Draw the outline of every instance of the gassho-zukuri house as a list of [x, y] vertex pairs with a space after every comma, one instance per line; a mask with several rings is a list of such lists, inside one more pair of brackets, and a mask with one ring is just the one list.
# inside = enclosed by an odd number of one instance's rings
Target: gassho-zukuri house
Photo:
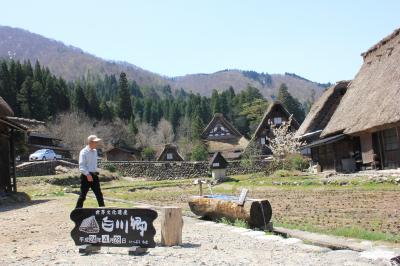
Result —
[[210, 158], [217, 152], [221, 152], [222, 156], [226, 159], [231, 160], [239, 159], [247, 146], [249, 142], [222, 114], [216, 113], [204, 130], [202, 134], [202, 138], [207, 148]]
[[363, 58], [363, 65], [353, 80], [349, 82], [340, 82], [327, 90], [313, 106], [297, 133], [298, 137], [308, 142], [304, 148], [310, 148], [312, 160], [320, 165], [322, 170], [351, 171], [359, 169], [391, 169], [400, 167], [400, 29], [398, 29], [362, 54]]
[[[261, 157], [272, 155], [271, 151], [268, 147], [269, 143], [269, 139], [273, 138], [271, 127], [273, 126], [279, 126], [286, 122], [288, 122], [291, 115], [288, 110], [284, 107], [282, 103], [277, 100], [268, 107], [251, 140], [249, 147], [255, 146], [255, 148], [259, 150], [259, 153]], [[299, 124], [296, 119], [292, 117], [290, 128], [290, 130], [295, 131], [299, 128]]]

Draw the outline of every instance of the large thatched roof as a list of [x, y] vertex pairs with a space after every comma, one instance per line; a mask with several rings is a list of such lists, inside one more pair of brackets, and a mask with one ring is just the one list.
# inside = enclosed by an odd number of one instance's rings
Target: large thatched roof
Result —
[[209, 123], [205, 128], [203, 131], [202, 136], [202, 138], [206, 139], [207, 138], [209, 133], [214, 127], [217, 123], [219, 123], [226, 127], [232, 135], [240, 138], [242, 135], [224, 116], [220, 113], [215, 113], [214, 116]]
[[0, 117], [13, 116], [14, 114], [13, 110], [11, 108], [1, 96], [0, 97]]
[[[161, 151], [158, 150], [156, 155], [157, 159], [157, 161], [165, 161], [166, 159], [166, 153], [172, 153], [173, 155], [173, 161], [184, 161], [183, 156], [178, 152], [178, 148], [176, 145], [172, 144], [165, 144]], [[159, 151], [159, 155], [158, 153]]]
[[312, 106], [307, 116], [296, 133], [296, 137], [300, 137], [306, 134], [314, 132], [323, 130], [331, 118], [333, 114], [337, 108], [342, 98], [346, 91], [350, 81], [339, 81], [334, 85], [327, 89], [325, 91], [315, 102]]
[[364, 53], [363, 52], [364, 61], [363, 65], [354, 79], [351, 83], [346, 93], [333, 116], [320, 136], [325, 136], [340, 132], [347, 134], [353, 134], [368, 130], [370, 131], [379, 130], [394, 124], [400, 122], [400, 29], [397, 30]]

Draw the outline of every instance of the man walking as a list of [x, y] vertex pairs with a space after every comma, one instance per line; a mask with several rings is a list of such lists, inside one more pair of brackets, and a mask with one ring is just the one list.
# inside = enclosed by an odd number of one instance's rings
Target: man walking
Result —
[[76, 204], [76, 208], [82, 208], [89, 188], [91, 188], [95, 195], [98, 203], [99, 207], [104, 207], [104, 201], [100, 186], [97, 169], [97, 151], [96, 149], [98, 142], [102, 140], [95, 135], [90, 135], [87, 140], [87, 146], [80, 151], [79, 160], [79, 169], [81, 173], [81, 180], [80, 195]]

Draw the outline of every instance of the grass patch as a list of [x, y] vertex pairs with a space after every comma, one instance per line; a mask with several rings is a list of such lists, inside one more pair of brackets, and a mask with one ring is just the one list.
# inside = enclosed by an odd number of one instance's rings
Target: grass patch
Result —
[[386, 241], [390, 242], [399, 243], [400, 241], [400, 236], [398, 235], [390, 234], [377, 231], [370, 231], [360, 227], [356, 226], [343, 227], [339, 227], [334, 229], [326, 229], [313, 225], [309, 223], [299, 225], [295, 225], [288, 223], [282, 223], [274, 222], [274, 226], [282, 227], [290, 229], [296, 229], [304, 231], [326, 234], [345, 237], [361, 239], [375, 241]]
[[223, 217], [216, 222], [221, 223], [237, 227], [245, 228], [248, 229], [249, 227], [248, 223], [246, 221], [239, 219], [234, 220], [236, 221], [232, 221], [224, 217]]

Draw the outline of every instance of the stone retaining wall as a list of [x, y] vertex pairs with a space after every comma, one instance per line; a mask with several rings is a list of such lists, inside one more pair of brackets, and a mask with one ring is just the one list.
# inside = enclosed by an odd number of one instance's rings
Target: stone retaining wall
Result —
[[[114, 162], [99, 162], [99, 169], [107, 165], [113, 165], [119, 173], [126, 176], [137, 177], [143, 177], [156, 180], [178, 179], [202, 177], [210, 176], [211, 174], [208, 162], [159, 162], [139, 161], [135, 162], [129, 161], [118, 161]], [[78, 168], [78, 165], [62, 160], [55, 161], [29, 162], [16, 166], [16, 173], [18, 177], [29, 176], [36, 176], [51, 175], [55, 174], [55, 168], [60, 165], [71, 168]], [[253, 173], [263, 171], [266, 169], [268, 162], [264, 161], [255, 161], [252, 166], [245, 166], [239, 161], [230, 161], [227, 168], [227, 176], [233, 175]]]
[[51, 175], [55, 174], [55, 168], [60, 165], [63, 166], [71, 168], [76, 168], [79, 166], [76, 164], [61, 160], [57, 160], [55, 161], [50, 161], [30, 162], [22, 163], [16, 167], [16, 176], [18, 177], [33, 176], [38, 176]]
[[[115, 161], [113, 162], [101, 162], [98, 167], [103, 167], [107, 165], [114, 165], [117, 171], [126, 176], [137, 177], [144, 177], [156, 180], [177, 179], [203, 177], [211, 175], [208, 162], [146, 162], [140, 161], [136, 162], [128, 161]], [[232, 175], [253, 173], [265, 170], [268, 162], [264, 161], [255, 161], [252, 166], [245, 167], [240, 161], [230, 161], [227, 168], [227, 176]]]

